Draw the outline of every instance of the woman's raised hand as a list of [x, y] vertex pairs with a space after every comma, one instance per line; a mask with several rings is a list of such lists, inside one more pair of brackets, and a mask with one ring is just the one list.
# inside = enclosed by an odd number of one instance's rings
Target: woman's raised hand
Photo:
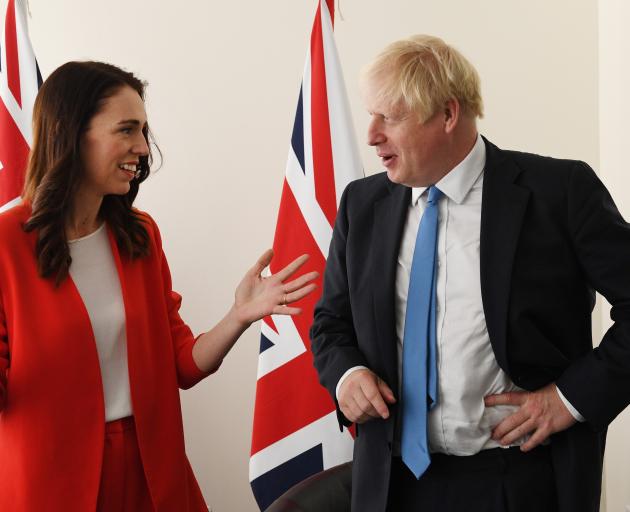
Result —
[[300, 313], [302, 309], [290, 305], [310, 293], [316, 288], [316, 284], [311, 282], [319, 276], [317, 271], [310, 272], [290, 281], [287, 281], [296, 271], [302, 267], [309, 258], [307, 254], [302, 255], [274, 274], [266, 277], [261, 276], [262, 271], [269, 265], [273, 256], [273, 250], [269, 249], [260, 257], [256, 263], [246, 274], [236, 289], [234, 306], [239, 321], [249, 324], [270, 314], [276, 314], [295, 315]]

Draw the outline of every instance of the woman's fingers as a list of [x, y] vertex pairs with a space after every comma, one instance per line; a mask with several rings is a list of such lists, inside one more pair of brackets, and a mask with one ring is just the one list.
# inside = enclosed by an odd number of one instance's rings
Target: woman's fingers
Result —
[[282, 305], [278, 305], [273, 308], [272, 314], [281, 315], [289, 315], [291, 316], [299, 314], [302, 312], [302, 308], [293, 307]]
[[289, 294], [301, 288], [318, 277], [319, 277], [319, 273], [315, 271], [312, 271], [284, 284], [283, 288], [286, 293]]
[[296, 272], [309, 258], [309, 254], [303, 254], [294, 260], [282, 269], [281, 269], [272, 276], [281, 281], [284, 281]]
[[[311, 282], [319, 277], [319, 273], [315, 271], [311, 271], [288, 282], [284, 282], [306, 263], [309, 258], [309, 254], [303, 254], [274, 274], [262, 280], [260, 291], [264, 295], [277, 297], [277, 305], [273, 307], [273, 314], [295, 315], [301, 313], [301, 308], [289, 307], [290, 304], [301, 299], [311, 292], [316, 288], [316, 284]], [[264, 268], [268, 266], [273, 256], [273, 249], [268, 249], [257, 261], [250, 271], [252, 275], [259, 277]], [[278, 294], [278, 290], [280, 294], [278, 298]]]
[[285, 294], [285, 304], [290, 304], [299, 300], [305, 296], [310, 293], [317, 287], [315, 283], [311, 283], [293, 292]]
[[273, 249], [267, 249], [259, 258], [253, 267], [250, 269], [250, 273], [256, 276], [260, 276], [262, 272], [270, 263], [272, 259], [274, 254]]

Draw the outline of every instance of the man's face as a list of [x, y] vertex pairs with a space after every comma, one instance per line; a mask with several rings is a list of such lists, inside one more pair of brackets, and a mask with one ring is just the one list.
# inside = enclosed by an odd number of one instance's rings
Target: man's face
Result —
[[417, 114], [410, 111], [403, 105], [384, 105], [375, 100], [368, 89], [366, 96], [367, 109], [371, 116], [367, 139], [368, 144], [375, 147], [377, 153], [387, 171], [389, 179], [393, 182], [414, 187], [431, 185], [440, 180], [449, 169], [444, 167], [448, 159], [448, 138], [445, 126], [445, 115], [440, 110], [422, 124]]

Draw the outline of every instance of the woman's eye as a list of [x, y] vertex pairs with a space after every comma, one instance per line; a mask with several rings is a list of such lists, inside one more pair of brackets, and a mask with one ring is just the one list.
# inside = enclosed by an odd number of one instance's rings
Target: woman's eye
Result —
[[121, 130], [120, 131], [125, 134], [131, 134], [132, 132], [132, 128], [130, 127], [124, 127], [126, 128], [121, 128]]

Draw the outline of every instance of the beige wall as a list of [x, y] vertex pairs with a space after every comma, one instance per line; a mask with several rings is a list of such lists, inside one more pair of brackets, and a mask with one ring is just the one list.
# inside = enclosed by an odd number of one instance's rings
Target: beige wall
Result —
[[[599, 124], [600, 164], [601, 177], [613, 192], [617, 205], [626, 219], [630, 219], [630, 175], [628, 171], [628, 153], [630, 106], [627, 100], [630, 87], [630, 71], [625, 64], [630, 54], [630, 40], [628, 36], [627, 23], [630, 18], [630, 4], [625, 0], [599, 0], [599, 108], [600, 120]], [[606, 458], [605, 475], [607, 512], [630, 512], [630, 409], [626, 409], [609, 428]], [[610, 326], [609, 307], [605, 305], [602, 309], [602, 322], [604, 327]]]
[[[227, 309], [237, 282], [259, 253], [271, 244], [296, 100], [316, 0], [158, 2], [154, 0], [31, 0], [31, 35], [44, 77], [60, 63], [72, 59], [101, 59], [129, 68], [150, 82], [147, 112], [165, 157], [162, 169], [143, 186], [138, 204], [152, 213], [161, 227], [176, 289], [184, 295], [183, 314], [196, 332], [209, 328]], [[363, 144], [367, 119], [357, 94], [356, 77], [361, 66], [389, 41], [417, 32], [434, 33], [455, 44], [476, 64], [481, 75], [486, 104], [486, 118], [481, 124], [482, 132], [500, 146], [586, 160], [597, 168], [599, 156], [598, 105], [598, 33], [596, 0], [533, 0], [513, 3], [502, 0], [422, 2], [417, 0], [343, 0], [337, 22], [337, 41], [353, 108], [359, 141]], [[224, 363], [219, 373], [182, 395], [188, 451], [208, 503], [215, 512], [256, 511], [246, 478], [259, 334], [256, 326], [248, 331]], [[378, 167], [373, 151], [362, 145], [362, 153], [368, 174]]]

